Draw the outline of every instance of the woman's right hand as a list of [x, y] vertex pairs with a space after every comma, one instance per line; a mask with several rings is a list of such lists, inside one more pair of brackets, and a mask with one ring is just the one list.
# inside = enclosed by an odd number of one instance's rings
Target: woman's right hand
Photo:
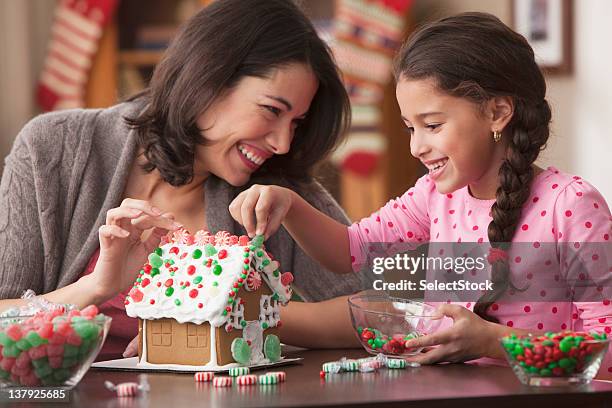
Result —
[[148, 256], [159, 244], [162, 236], [173, 230], [178, 229], [181, 225], [175, 222], [172, 214], [163, 212], [146, 201], [131, 199], [124, 199], [119, 207], [107, 211], [106, 223], [99, 228], [100, 252], [94, 271], [89, 275], [99, 298], [110, 298], [120, 292], [128, 289], [134, 282], [142, 265], [146, 262]]

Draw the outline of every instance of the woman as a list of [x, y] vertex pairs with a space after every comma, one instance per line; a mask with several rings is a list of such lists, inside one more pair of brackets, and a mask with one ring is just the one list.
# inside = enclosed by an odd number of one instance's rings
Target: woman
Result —
[[[284, 185], [295, 189], [319, 209], [345, 224], [347, 218], [326, 191], [312, 179], [312, 168], [336, 146], [346, 125], [349, 108], [347, 97], [328, 50], [304, 15], [290, 1], [220, 0], [200, 12], [185, 24], [156, 70], [147, 91], [129, 101], [104, 110], [73, 110], [43, 115], [33, 120], [21, 131], [7, 160], [1, 183], [0, 240], [3, 261], [0, 276], [0, 310], [24, 302], [17, 299], [28, 287], [52, 301], [73, 303], [81, 307], [94, 302], [115, 321], [100, 359], [117, 357], [137, 332], [136, 322], [126, 316], [122, 301], [140, 266], [165, 233], [183, 226], [194, 232], [200, 229], [245, 233], [227, 211], [230, 202], [248, 183], [256, 181]], [[295, 291], [306, 301], [318, 301], [357, 291], [359, 280], [337, 282], [332, 274], [322, 270], [301, 251], [283, 230], [265, 242], [268, 249], [295, 278]], [[309, 306], [295, 302], [283, 312], [283, 342], [317, 347], [356, 341], [347, 335], [310, 340], [308, 324], [319, 324], [318, 315], [325, 310], [327, 323], [349, 327], [345, 302], [341, 298]]]

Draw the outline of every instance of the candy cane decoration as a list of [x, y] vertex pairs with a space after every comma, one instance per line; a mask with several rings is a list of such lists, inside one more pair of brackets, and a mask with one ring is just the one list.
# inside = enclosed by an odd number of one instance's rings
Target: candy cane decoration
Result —
[[139, 376], [140, 382], [138, 383], [134, 382], [130, 382], [122, 383], [116, 385], [109, 381], [104, 382], [106, 388], [112, 391], [116, 392], [118, 397], [131, 397], [137, 395], [138, 391], [145, 392], [149, 391], [150, 388], [145, 376]]

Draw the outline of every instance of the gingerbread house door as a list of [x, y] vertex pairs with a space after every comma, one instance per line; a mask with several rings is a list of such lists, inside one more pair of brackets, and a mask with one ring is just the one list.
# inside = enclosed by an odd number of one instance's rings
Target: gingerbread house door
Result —
[[251, 352], [250, 363], [262, 361], [263, 357], [263, 330], [259, 321], [249, 321], [243, 329], [243, 339], [250, 343]]

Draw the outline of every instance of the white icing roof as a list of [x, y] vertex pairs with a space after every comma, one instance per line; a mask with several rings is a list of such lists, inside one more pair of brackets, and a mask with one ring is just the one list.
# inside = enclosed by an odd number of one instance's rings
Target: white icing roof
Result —
[[219, 327], [227, 322], [236, 295], [242, 290], [254, 289], [260, 275], [281, 303], [287, 303], [291, 297], [291, 282], [293, 278], [290, 272], [280, 273], [279, 263], [271, 259], [262, 244], [259, 248], [255, 239], [251, 242], [245, 235], [239, 238], [226, 232], [219, 232], [214, 237], [205, 231], [200, 231], [193, 236], [184, 230], [179, 230], [161, 242], [170, 241], [162, 244], [155, 252], [149, 255], [149, 262], [144, 265], [137, 280], [126, 299], [126, 311], [129, 316], [144, 319], [175, 318], [179, 323], [190, 322], [198, 324], [209, 321], [212, 326]]

